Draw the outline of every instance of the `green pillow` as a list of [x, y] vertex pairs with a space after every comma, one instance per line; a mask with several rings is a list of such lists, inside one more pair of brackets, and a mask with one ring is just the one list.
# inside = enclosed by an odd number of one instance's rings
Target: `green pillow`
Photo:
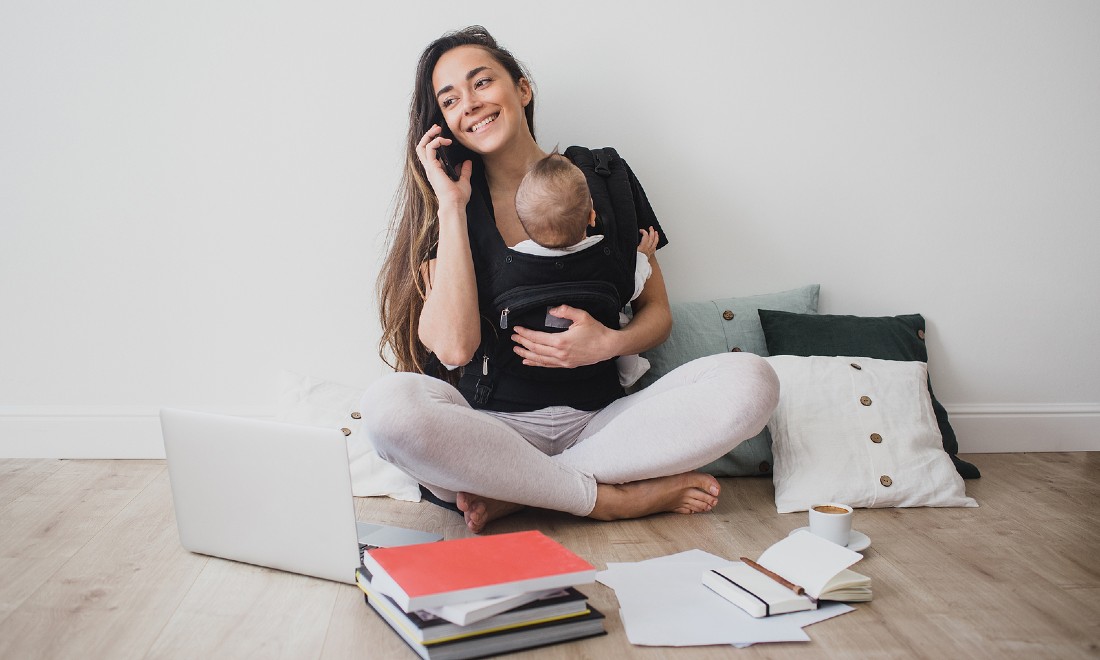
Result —
[[[634, 389], [642, 389], [679, 366], [697, 358], [732, 351], [742, 351], [768, 356], [764, 335], [757, 312], [761, 308], [811, 314], [816, 313], [820, 286], [815, 284], [784, 292], [699, 302], [675, 303], [671, 305], [673, 324], [670, 336], [663, 344], [643, 354], [651, 363], [651, 368], [639, 381]], [[770, 439], [766, 429], [758, 435], [743, 442], [726, 455], [699, 470], [720, 477], [770, 474], [772, 462]]]
[[[760, 309], [759, 314], [768, 349], [772, 355], [821, 356], [854, 356], [888, 360], [928, 362], [925, 340], [925, 319], [919, 314], [914, 314], [890, 317], [862, 317], [838, 315], [796, 314], [785, 310]], [[958, 458], [958, 445], [956, 436], [948, 421], [947, 410], [935, 399], [929, 378], [928, 385], [945, 452], [949, 454], [959, 474], [968, 479], [981, 477], [977, 467]]]

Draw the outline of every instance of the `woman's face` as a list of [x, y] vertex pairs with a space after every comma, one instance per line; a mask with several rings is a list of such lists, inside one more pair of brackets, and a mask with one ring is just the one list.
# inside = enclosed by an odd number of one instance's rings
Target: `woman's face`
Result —
[[530, 136], [523, 108], [532, 101], [529, 83], [524, 78], [515, 84], [504, 68], [485, 50], [477, 46], [460, 46], [444, 53], [436, 64], [432, 77], [437, 102], [449, 127], [460, 143], [480, 154], [490, 154], [511, 143], [518, 136]]

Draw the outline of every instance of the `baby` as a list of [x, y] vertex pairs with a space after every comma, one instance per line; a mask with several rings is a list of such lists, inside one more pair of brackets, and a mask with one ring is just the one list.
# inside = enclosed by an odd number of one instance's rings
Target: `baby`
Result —
[[[555, 151], [535, 164], [522, 180], [516, 194], [516, 208], [520, 221], [531, 240], [523, 241], [511, 248], [522, 253], [543, 256], [559, 256], [587, 249], [604, 239], [602, 235], [586, 236], [586, 227], [595, 226], [596, 214], [584, 174], [570, 161]], [[646, 281], [653, 274], [649, 259], [655, 253], [659, 237], [658, 232], [652, 228], [640, 230], [641, 236], [635, 271], [635, 287], [631, 300], [636, 299], [643, 289]], [[619, 356], [616, 361], [620, 383], [624, 388], [633, 385], [650, 367], [649, 361], [639, 355]], [[626, 315], [620, 312], [620, 326], [628, 322]]]

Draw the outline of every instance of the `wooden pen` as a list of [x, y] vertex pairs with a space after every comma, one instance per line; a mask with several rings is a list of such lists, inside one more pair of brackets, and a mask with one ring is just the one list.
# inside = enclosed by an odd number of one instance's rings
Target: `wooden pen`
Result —
[[764, 574], [785, 587], [789, 588], [797, 595], [804, 595], [805, 591], [802, 587], [798, 586], [758, 564], [752, 560], [745, 557], [740, 557], [740, 560], [752, 568]]

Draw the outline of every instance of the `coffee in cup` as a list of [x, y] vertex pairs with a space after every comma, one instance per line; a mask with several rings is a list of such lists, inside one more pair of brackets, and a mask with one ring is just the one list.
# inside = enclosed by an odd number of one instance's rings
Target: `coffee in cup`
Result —
[[847, 505], [836, 503], [823, 503], [810, 507], [809, 512], [809, 531], [839, 545], [844, 546], [848, 545], [852, 524], [853, 508]]

